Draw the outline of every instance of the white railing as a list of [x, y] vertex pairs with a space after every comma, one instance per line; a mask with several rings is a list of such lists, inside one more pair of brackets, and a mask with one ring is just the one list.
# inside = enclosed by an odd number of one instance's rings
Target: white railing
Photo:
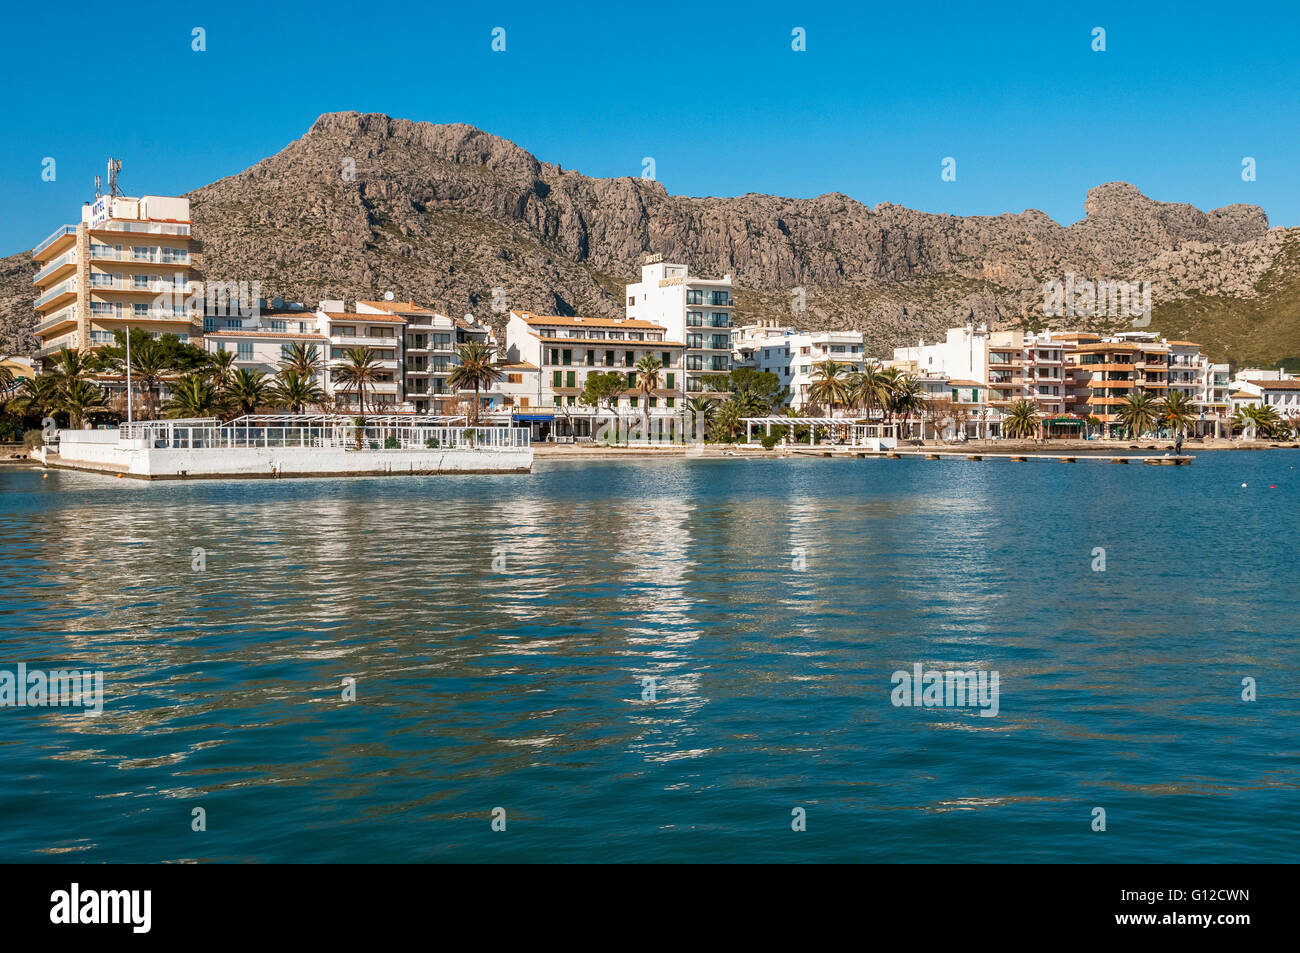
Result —
[[110, 219], [89, 226], [92, 231], [117, 231], [148, 234], [159, 234], [185, 236], [190, 235], [190, 226], [186, 225], [150, 222], [132, 222]]
[[77, 254], [74, 249], [55, 259], [39, 270], [33, 279], [33, 283], [38, 283], [47, 276], [65, 265], [76, 262]]
[[51, 289], [37, 298], [34, 305], [37, 309], [45, 303], [63, 294], [77, 291], [77, 278], [74, 276]]
[[287, 423], [283, 425], [234, 422], [222, 424], [214, 419], [148, 421], [122, 425], [119, 432], [122, 441], [141, 441], [148, 449], [170, 449], [332, 448], [364, 452], [403, 450], [479, 450], [490, 451], [528, 449], [530, 436], [528, 428], [443, 426], [414, 423], [368, 423], [359, 430], [349, 418], [314, 417], [299, 424]]
[[46, 248], [66, 235], [72, 234], [75, 235], [76, 231], [76, 226], [72, 225], [65, 225], [58, 228], [49, 236], [35, 247], [32, 254], [37, 255]]

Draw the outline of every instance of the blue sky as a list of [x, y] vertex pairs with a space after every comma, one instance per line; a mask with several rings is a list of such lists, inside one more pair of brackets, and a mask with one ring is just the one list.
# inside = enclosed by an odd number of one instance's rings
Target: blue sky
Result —
[[[64, 221], [75, 221], [109, 155], [123, 159], [122, 185], [127, 194], [183, 192], [244, 169], [302, 135], [321, 112], [356, 109], [433, 122], [466, 122], [512, 140], [541, 158], [593, 176], [639, 175], [648, 155], [669, 192], [692, 195], [779, 194], [804, 198], [837, 190], [872, 206], [883, 200], [935, 213], [992, 214], [1038, 207], [1063, 224], [1082, 218], [1086, 190], [1104, 181], [1129, 180], [1153, 198], [1211, 208], [1241, 202], [1262, 205], [1274, 225], [1300, 225], [1300, 13], [1295, 4], [1084, 4], [1060, 11], [1041, 5], [815, 3], [653, 4], [242, 3], [9, 5], [0, 51], [7, 103], [0, 166], [7, 215], [0, 222], [0, 255], [28, 249]], [[941, 181], [941, 161], [956, 158], [957, 181]], [[506, 28], [506, 52], [491, 51], [492, 29]], [[1244, 156], [1256, 159], [1257, 181], [1242, 182]], [[192, 28], [206, 30], [206, 52], [191, 50]], [[1092, 29], [1106, 29], [1106, 52], [1092, 51]], [[793, 28], [806, 30], [806, 52], [791, 50]], [[56, 181], [41, 180], [44, 158], [55, 158]]]

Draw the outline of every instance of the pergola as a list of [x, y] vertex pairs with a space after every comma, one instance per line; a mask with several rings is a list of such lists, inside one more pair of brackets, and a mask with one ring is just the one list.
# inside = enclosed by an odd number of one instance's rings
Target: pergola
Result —
[[228, 426], [318, 426], [353, 425], [357, 416], [364, 416], [367, 427], [375, 426], [379, 427], [404, 425], [415, 426], [451, 426], [466, 422], [466, 416], [400, 414], [378, 415], [336, 414], [248, 414], [229, 421]]
[[765, 416], [740, 418], [746, 424], [746, 443], [752, 440], [754, 425], [764, 426], [766, 436], [771, 436], [773, 426], [784, 426], [788, 428], [787, 432], [790, 443], [794, 442], [794, 427], [806, 425], [809, 429], [809, 446], [814, 445], [814, 432], [816, 427], [823, 426], [831, 428], [833, 433], [836, 427], [844, 428], [847, 441], [852, 445], [856, 445], [859, 438], [867, 439], [895, 436], [896, 425], [879, 423], [864, 419], [837, 417], [810, 417]]

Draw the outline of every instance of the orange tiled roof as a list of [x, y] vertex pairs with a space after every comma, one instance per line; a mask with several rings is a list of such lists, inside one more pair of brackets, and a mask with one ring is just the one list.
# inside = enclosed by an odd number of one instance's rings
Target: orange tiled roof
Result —
[[382, 314], [368, 314], [346, 313], [326, 312], [327, 316], [334, 321], [385, 323], [405, 323], [401, 317]]
[[576, 316], [554, 316], [538, 315], [524, 311], [525, 312], [513, 312], [530, 325], [540, 324], [573, 327], [591, 326], [666, 330], [663, 325], [638, 319], [616, 319]]
[[414, 305], [413, 301], [403, 302], [391, 301], [377, 301], [359, 300], [357, 304], [362, 304], [389, 312], [396, 313], [412, 313], [433, 315], [438, 312], [423, 307]]

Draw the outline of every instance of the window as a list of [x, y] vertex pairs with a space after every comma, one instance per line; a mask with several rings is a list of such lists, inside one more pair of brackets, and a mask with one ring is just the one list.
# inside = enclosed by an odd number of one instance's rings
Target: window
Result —
[[672, 357], [670, 352], [662, 352], [662, 363], [664, 367], [672, 366]]
[[627, 383], [627, 387], [631, 388], [636, 386], [636, 376], [634, 372], [626, 372]]
[[698, 305], [703, 304], [703, 290], [686, 290], [686, 303], [689, 305]]
[[292, 352], [292, 345], [288, 344], [281, 344], [280, 352], [281, 360], [288, 360]]
[[568, 406], [574, 406], [576, 401], [575, 395], [569, 395], [567, 398], [567, 402]]
[[135, 316], [141, 318], [147, 317], [148, 311], [148, 303], [135, 303], [133, 306], [133, 311]]
[[552, 386], [557, 388], [562, 386], [562, 371], [556, 369], [553, 373]]
[[595, 366], [595, 350], [586, 350], [586, 360], [585, 362], [587, 366]]
[[572, 365], [572, 349], [564, 349], [562, 352], [562, 364], [567, 365]]
[[572, 371], [566, 372], [566, 387], [572, 388], [576, 386], [576, 372]]
[[635, 296], [628, 296], [627, 300], [627, 304], [629, 307], [634, 306], [635, 302]]
[[675, 407], [675, 398], [670, 397], [666, 399], [666, 406], [671, 409]]
[[703, 325], [703, 312], [697, 311], [688, 311], [686, 315], [686, 326], [691, 327], [698, 327]]
[[237, 360], [244, 361], [251, 361], [253, 356], [252, 342], [237, 342]]
[[614, 356], [615, 352], [611, 350], [605, 350], [604, 366], [614, 366], [615, 360]]
[[286, 331], [286, 322], [283, 320], [272, 320], [270, 323], [270, 327], [272, 331], [282, 332]]
[[658, 401], [657, 397], [651, 396], [648, 399], [648, 405], [651, 409], [657, 407], [657, 403]]
[[523, 378], [522, 374], [511, 373], [507, 375], [507, 383], [518, 384], [522, 383]]
[[670, 372], [666, 374], [665, 381], [666, 389], [675, 389], [675, 374]]
[[633, 396], [629, 398], [629, 405], [632, 409], [638, 407], [638, 397]]
[[635, 365], [635, 352], [631, 351], [625, 351], [625, 366], [631, 366]]

